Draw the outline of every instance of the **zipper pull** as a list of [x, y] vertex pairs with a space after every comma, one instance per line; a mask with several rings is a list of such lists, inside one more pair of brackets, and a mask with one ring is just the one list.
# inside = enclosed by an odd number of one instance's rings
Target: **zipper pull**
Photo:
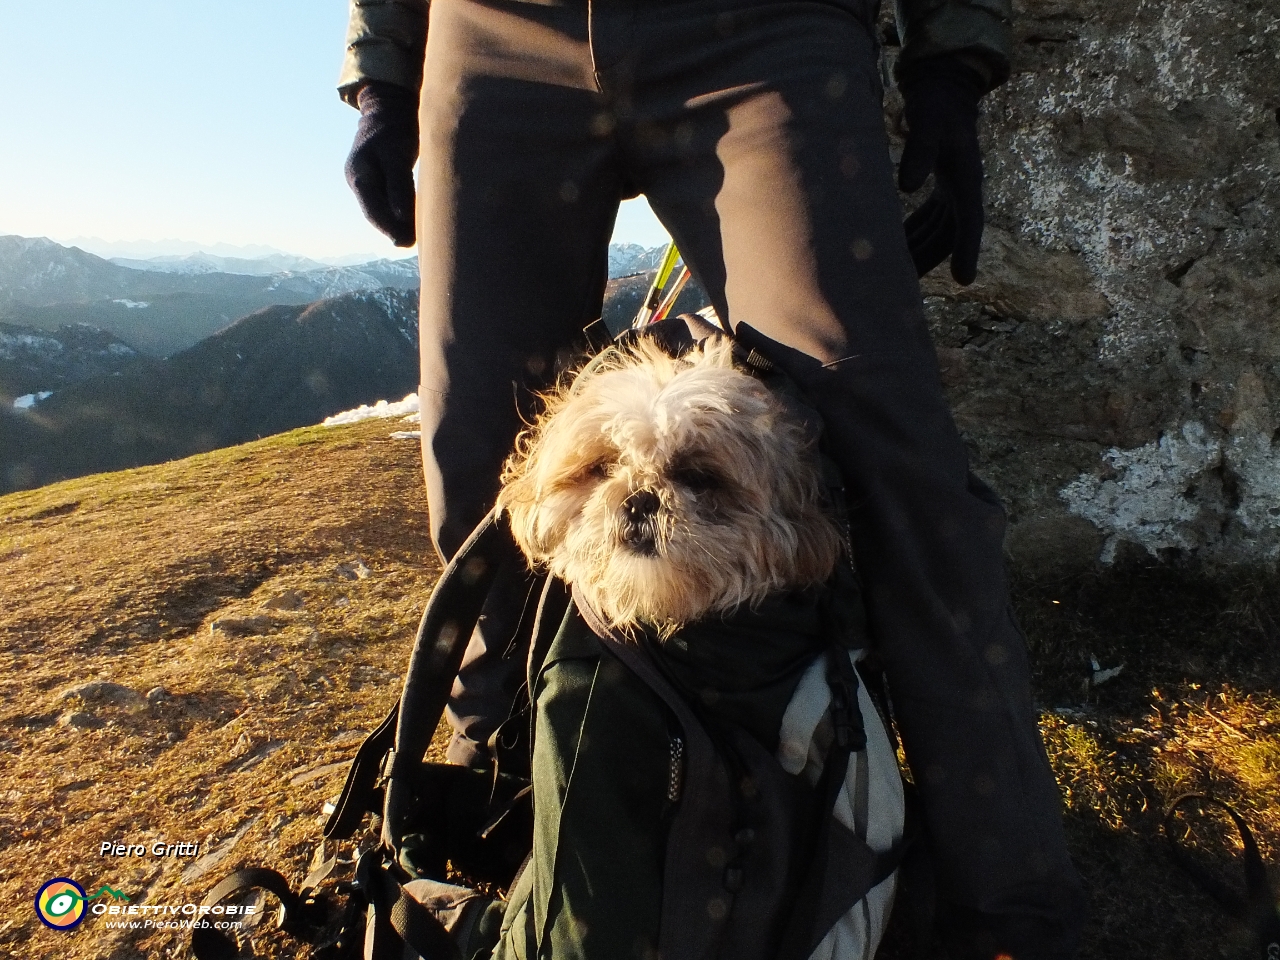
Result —
[[684, 745], [682, 740], [677, 736], [669, 735], [669, 772], [667, 794], [668, 801], [675, 802], [679, 800], [681, 794], [683, 778], [683, 763]]

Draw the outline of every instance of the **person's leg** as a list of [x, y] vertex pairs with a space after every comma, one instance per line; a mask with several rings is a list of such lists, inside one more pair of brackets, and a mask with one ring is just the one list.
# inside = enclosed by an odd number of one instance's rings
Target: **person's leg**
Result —
[[772, 353], [799, 379], [826, 419], [828, 441], [848, 483], [854, 546], [911, 768], [923, 796], [928, 837], [967, 958], [996, 943], [1019, 958], [1068, 956], [1078, 936], [1081, 916], [1080, 884], [1066, 854], [1057, 788], [1039, 739], [1024, 641], [1011, 616], [1002, 556], [1003, 510], [997, 498], [968, 471], [966, 452], [946, 406], [908, 252], [884, 134], [874, 50], [866, 28], [838, 4], [794, 3], [723, 4], [693, 2], [635, 19], [633, 46], [638, 54], [616, 81], [633, 88], [634, 111], [624, 146], [634, 180], [671, 231], [720, 313], [735, 329], [747, 325], [767, 337]]
[[[531, 408], [532, 390], [547, 387], [585, 325], [599, 316], [607, 270], [607, 245], [621, 192], [608, 136], [596, 120], [600, 111], [586, 41], [586, 11], [530, 4], [495, 4], [471, 0], [436, 0], [432, 3], [421, 111], [422, 141], [418, 220], [421, 277], [420, 342], [423, 453], [433, 537], [443, 557], [450, 558], [495, 501], [502, 464]], [[508, 650], [528, 594], [528, 575], [516, 569], [502, 572], [464, 662], [447, 715], [456, 732], [449, 759], [462, 763], [484, 762], [477, 749], [506, 715], [524, 674], [523, 650]]]

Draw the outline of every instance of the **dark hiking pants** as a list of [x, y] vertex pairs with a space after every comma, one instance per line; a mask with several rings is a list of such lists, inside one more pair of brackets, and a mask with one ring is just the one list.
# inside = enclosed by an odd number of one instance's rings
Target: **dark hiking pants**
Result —
[[[1025, 643], [1011, 615], [1002, 557], [1004, 514], [997, 497], [968, 471], [966, 454], [945, 403], [904, 233], [883, 126], [877, 60], [863, 0], [804, 2], [706, 0], [432, 0], [425, 70], [419, 203], [423, 448], [434, 537], [444, 556], [454, 552], [494, 501], [502, 463], [532, 405], [531, 390], [546, 387], [602, 306], [608, 243], [620, 199], [644, 193], [724, 319], [756, 330], [820, 409], [848, 486], [854, 547], [911, 769], [919, 786], [944, 906], [963, 956], [993, 956], [997, 947], [1021, 960], [1070, 956], [1078, 934], [1081, 894], [1063, 842], [1059, 795], [1038, 734]], [[452, 705], [456, 759], [467, 761], [465, 737], [482, 741], [503, 717], [524, 671], [521, 655], [500, 661], [527, 590], [521, 571], [509, 571], [471, 650]]]

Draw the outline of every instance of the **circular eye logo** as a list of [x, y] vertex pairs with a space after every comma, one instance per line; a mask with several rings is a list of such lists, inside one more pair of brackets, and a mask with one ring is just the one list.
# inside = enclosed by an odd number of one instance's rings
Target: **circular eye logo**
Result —
[[72, 880], [65, 878], [55, 878], [45, 883], [35, 897], [35, 909], [42, 922], [48, 927], [59, 930], [69, 930], [78, 925], [84, 918], [86, 911], [86, 895], [84, 889]]

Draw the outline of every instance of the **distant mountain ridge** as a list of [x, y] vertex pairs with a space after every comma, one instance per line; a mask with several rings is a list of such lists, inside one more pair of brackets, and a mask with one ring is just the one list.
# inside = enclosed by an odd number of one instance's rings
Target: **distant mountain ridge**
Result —
[[108, 331], [141, 352], [154, 356], [168, 356], [191, 346], [239, 318], [268, 305], [299, 305], [358, 291], [385, 288], [414, 289], [418, 282], [415, 260], [379, 260], [353, 267], [322, 266], [314, 270], [261, 275], [202, 270], [185, 272], [127, 267], [46, 239], [0, 236], [0, 321], [46, 330], [83, 323]]
[[[113, 261], [43, 238], [0, 236], [0, 322], [50, 331], [83, 323], [107, 331], [142, 353], [157, 357], [172, 355], [223, 329], [237, 318], [270, 305], [300, 305], [353, 292], [386, 288], [413, 289], [419, 285], [417, 259], [377, 260], [351, 266], [331, 266], [281, 253], [261, 258], [224, 257], [206, 253], [138, 260], [123, 258]], [[646, 248], [636, 244], [614, 244], [609, 249], [609, 276], [615, 278], [651, 271], [661, 258], [663, 247]]]
[[[161, 256], [144, 259], [119, 257], [109, 257], [111, 263], [137, 270], [190, 275], [212, 273], [223, 273], [254, 276], [268, 276], [286, 273], [294, 274], [333, 270], [334, 265], [304, 257], [287, 254], [276, 254], [253, 258], [220, 256], [198, 251], [194, 254]], [[610, 244], [608, 256], [608, 277], [614, 279], [644, 272], [658, 268], [666, 246], [647, 247], [632, 243]], [[406, 275], [412, 275], [416, 284], [418, 275], [416, 257], [397, 260], [372, 260], [365, 263], [350, 265], [344, 269], [387, 270], [391, 264]]]
[[[331, 269], [336, 265], [289, 254], [275, 254], [253, 258], [221, 256], [203, 252], [193, 254], [161, 256], [143, 259], [120, 257], [107, 258], [111, 263], [132, 269], [155, 272], [187, 274], [220, 273], [254, 276], [268, 276], [285, 273], [303, 273]], [[416, 277], [416, 265], [412, 257], [397, 260], [375, 259], [362, 262], [359, 266], [376, 263], [415, 264], [410, 268]]]
[[[336, 412], [381, 399], [398, 399], [418, 387], [416, 262], [411, 259], [264, 276], [132, 269], [44, 240], [0, 236], [0, 493], [37, 486], [61, 479], [159, 462], [315, 423]], [[617, 245], [610, 250], [610, 268], [623, 274], [608, 283], [604, 308], [605, 322], [616, 331], [632, 321], [663, 248]], [[59, 290], [82, 297], [79, 302], [13, 306], [16, 297]], [[705, 294], [692, 282], [678, 301], [677, 312], [705, 306]], [[260, 297], [281, 292], [303, 301], [261, 305]], [[389, 276], [396, 282], [366, 290]]]
[[415, 292], [391, 289], [351, 293], [306, 305], [277, 305], [264, 308], [167, 360], [145, 358], [121, 371], [71, 384], [27, 410], [0, 407], [0, 493], [42, 485], [59, 479], [165, 461], [315, 423], [341, 410], [412, 392], [418, 383], [417, 300]]

